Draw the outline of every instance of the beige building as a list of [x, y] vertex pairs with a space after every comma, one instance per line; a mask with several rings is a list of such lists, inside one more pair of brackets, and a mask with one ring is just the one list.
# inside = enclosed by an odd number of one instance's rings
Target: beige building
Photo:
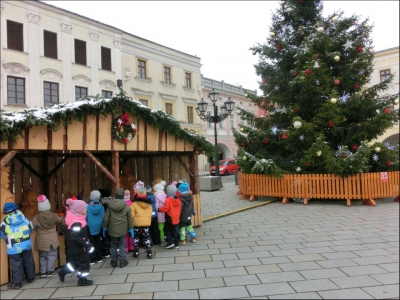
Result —
[[[370, 81], [370, 85], [375, 85], [382, 81], [392, 74], [396, 74], [394, 78], [388, 89], [381, 95], [386, 96], [391, 95], [399, 92], [399, 47], [395, 47], [379, 51], [376, 51], [374, 55], [373, 70]], [[389, 129], [380, 137], [375, 141], [384, 142], [389, 142], [397, 144], [399, 143], [399, 122], [393, 126], [393, 127]], [[397, 104], [390, 108], [398, 111], [399, 107], [399, 103], [397, 98]]]

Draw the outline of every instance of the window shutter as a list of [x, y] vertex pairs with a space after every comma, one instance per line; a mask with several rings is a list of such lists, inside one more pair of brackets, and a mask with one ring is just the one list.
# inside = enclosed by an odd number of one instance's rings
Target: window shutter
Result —
[[111, 49], [105, 48], [106, 47], [101, 47], [101, 57], [102, 69], [111, 71]]
[[8, 49], [11, 49], [20, 51], [24, 51], [23, 44], [23, 24], [7, 20], [7, 45]]
[[75, 39], [75, 63], [87, 66], [86, 59], [86, 42], [84, 41], [79, 40]]
[[57, 34], [49, 31], [44, 30], [44, 56], [57, 59]]

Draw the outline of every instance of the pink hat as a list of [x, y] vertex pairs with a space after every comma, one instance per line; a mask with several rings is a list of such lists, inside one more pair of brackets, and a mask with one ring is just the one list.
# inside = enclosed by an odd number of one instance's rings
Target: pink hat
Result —
[[137, 181], [137, 182], [133, 187], [136, 191], [140, 186], [143, 187], [144, 187], [144, 183], [141, 181]]
[[87, 204], [85, 201], [81, 200], [74, 200], [70, 198], [66, 200], [66, 202], [69, 207], [69, 211], [73, 214], [78, 216], [82, 215], [82, 212], [86, 210], [88, 205]]
[[51, 209], [51, 207], [49, 201], [45, 195], [39, 195], [37, 199], [38, 203], [38, 209], [41, 213], [41, 211], [46, 211]]
[[130, 200], [130, 191], [129, 190], [125, 190], [124, 193], [124, 200]]

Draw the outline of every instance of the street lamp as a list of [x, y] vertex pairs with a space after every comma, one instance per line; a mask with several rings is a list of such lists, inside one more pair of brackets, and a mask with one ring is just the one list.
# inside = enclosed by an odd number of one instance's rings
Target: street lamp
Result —
[[221, 108], [221, 113], [222, 114], [218, 115], [218, 108], [215, 104], [218, 99], [219, 93], [213, 89], [208, 95], [213, 105], [214, 116], [205, 115], [207, 109], [208, 103], [202, 99], [197, 105], [196, 111], [201, 120], [214, 123], [214, 132], [216, 152], [215, 160], [215, 164], [216, 176], [220, 176], [219, 165], [218, 151], [217, 142], [217, 128], [216, 124], [227, 118], [229, 114], [230, 115], [234, 108], [235, 102], [230, 99], [230, 96]]

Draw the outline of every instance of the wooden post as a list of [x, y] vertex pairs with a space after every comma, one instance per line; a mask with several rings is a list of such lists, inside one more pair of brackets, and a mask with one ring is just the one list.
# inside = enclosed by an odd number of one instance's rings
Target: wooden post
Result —
[[290, 203], [290, 199], [286, 197], [285, 196], [282, 200], [282, 204], [286, 204]]
[[87, 150], [83, 150], [84, 153], [93, 161], [106, 176], [116, 185], [118, 181], [117, 180], [100, 162], [88, 151]]
[[43, 192], [48, 198], [49, 196], [49, 178], [48, 161], [49, 157], [47, 152], [42, 152], [42, 156], [43, 182]]
[[119, 151], [112, 151], [112, 169], [114, 177], [116, 181], [114, 184], [116, 189], [120, 187], [119, 176], [120, 171], [119, 164]]
[[363, 201], [362, 204], [363, 205], [372, 206], [376, 207], [377, 206], [375, 201], [372, 199], [367, 199]]
[[18, 152], [17, 150], [13, 150], [8, 152], [7, 152], [3, 158], [1, 159], [0, 164], [0, 169], [2, 169]]
[[189, 167], [192, 172], [193, 173], [188, 173], [191, 175], [190, 182], [190, 186], [193, 193], [194, 194], [198, 194], [200, 193], [199, 184], [199, 180], [198, 161], [198, 156], [197, 151], [194, 151], [189, 157]]

